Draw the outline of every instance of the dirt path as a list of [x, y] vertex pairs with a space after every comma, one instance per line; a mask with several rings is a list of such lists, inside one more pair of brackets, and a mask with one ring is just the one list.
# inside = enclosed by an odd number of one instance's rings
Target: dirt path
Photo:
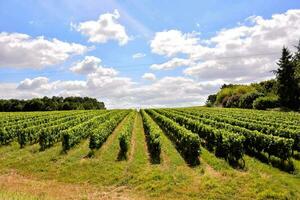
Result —
[[74, 199], [86, 199], [91, 200], [106, 199], [127, 200], [136, 198], [129, 197], [129, 195], [124, 188], [120, 187], [97, 188], [93, 186], [89, 185], [72, 184], [68, 184], [50, 180], [44, 181], [46, 180], [41, 181], [30, 177], [26, 177], [11, 171], [10, 173], [0, 176], [0, 190], [4, 190], [9, 192], [16, 193], [14, 192], [29, 194], [33, 197], [39, 199], [57, 199], [61, 200]]

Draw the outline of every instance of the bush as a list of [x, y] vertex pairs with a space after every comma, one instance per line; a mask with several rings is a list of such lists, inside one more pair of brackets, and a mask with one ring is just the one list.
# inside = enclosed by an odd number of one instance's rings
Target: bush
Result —
[[215, 94], [211, 95], [209, 95], [207, 99], [206, 104], [207, 107], [211, 107], [214, 106], [214, 105], [216, 101], [217, 95]]
[[[217, 94], [216, 100], [216, 104], [221, 104], [225, 107], [227, 101], [229, 97], [236, 95], [241, 95], [252, 92], [255, 92], [256, 90], [253, 86], [243, 85], [231, 85], [221, 89]], [[235, 96], [234, 99], [236, 98]]]
[[279, 104], [278, 97], [274, 96], [268, 96], [266, 97], [260, 97], [256, 99], [253, 103], [253, 108], [261, 110], [264, 110], [268, 108], [274, 108], [279, 106]]
[[263, 96], [263, 94], [258, 92], [250, 92], [252, 93], [248, 93], [241, 96], [239, 100], [239, 105], [238, 107], [242, 108], [246, 108], [250, 109], [253, 108], [253, 104], [254, 100], [258, 98]]
[[239, 94], [234, 95], [229, 97], [228, 98], [225, 105], [223, 105], [223, 107], [230, 108], [235, 108], [239, 107], [239, 103], [241, 95]]

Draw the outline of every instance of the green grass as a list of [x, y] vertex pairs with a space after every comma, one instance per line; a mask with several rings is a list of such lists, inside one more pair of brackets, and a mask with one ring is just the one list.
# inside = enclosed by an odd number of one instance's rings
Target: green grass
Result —
[[[89, 152], [88, 140], [83, 141], [72, 149], [66, 154], [61, 154], [61, 144], [59, 143], [43, 152], [38, 151], [38, 145], [28, 146], [21, 150], [16, 142], [6, 146], [0, 147], [0, 177], [13, 171], [23, 176], [35, 179], [42, 182], [54, 181], [59, 186], [69, 185], [83, 187], [90, 187], [97, 191], [119, 191], [114, 195], [126, 196], [133, 199], [300, 199], [300, 177], [299, 173], [300, 167], [300, 161], [294, 161], [297, 171], [292, 175], [250, 157], [245, 156], [246, 170], [234, 170], [226, 161], [217, 158], [211, 153], [202, 148], [200, 165], [194, 168], [188, 167], [170, 141], [166, 136], [162, 135], [162, 159], [160, 164], [151, 164], [146, 145], [141, 116], [137, 112], [132, 137], [132, 143], [128, 152], [128, 160], [117, 161], [119, 149], [118, 137], [123, 121], [100, 149], [96, 151], [94, 158], [86, 158]], [[12, 191], [3, 184], [0, 188], [0, 199], [32, 199], [37, 198], [29, 193], [23, 194], [22, 186], [19, 187], [19, 192]], [[44, 193], [47, 198], [52, 199], [51, 192], [47, 193], [47, 187]], [[86, 191], [87, 195], [91, 191]]]

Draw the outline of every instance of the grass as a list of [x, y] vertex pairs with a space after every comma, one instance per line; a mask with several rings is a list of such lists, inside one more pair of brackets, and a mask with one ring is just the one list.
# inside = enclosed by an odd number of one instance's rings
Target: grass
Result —
[[249, 156], [245, 156], [246, 166], [244, 170], [233, 169], [227, 162], [216, 157], [205, 149], [201, 149], [200, 165], [194, 168], [188, 167], [168, 138], [162, 134], [162, 158], [160, 164], [151, 164], [147, 149], [141, 116], [137, 112], [135, 121], [130, 148], [128, 152], [128, 160], [118, 161], [119, 144], [118, 137], [120, 133], [120, 129], [124, 121], [119, 125], [100, 149], [96, 151], [93, 158], [86, 158], [89, 152], [88, 140], [83, 141], [66, 154], [61, 154], [61, 144], [59, 143], [43, 152], [38, 151], [38, 145], [28, 146], [21, 150], [16, 143], [0, 147], [0, 199], [75, 199], [119, 198], [136, 199], [300, 199], [300, 192], [299, 188], [300, 182], [300, 161], [294, 160], [296, 170], [295, 174], [289, 174]]
[[5, 199], [3, 200], [7, 199], [20, 200], [38, 200], [38, 198], [36, 197], [31, 196], [27, 194], [15, 192], [11, 192], [3, 191], [0, 190], [0, 199]]

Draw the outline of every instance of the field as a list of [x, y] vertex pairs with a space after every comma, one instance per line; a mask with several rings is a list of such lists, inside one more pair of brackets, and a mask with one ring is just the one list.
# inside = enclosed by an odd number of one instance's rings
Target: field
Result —
[[38, 112], [0, 113], [0, 199], [16, 199], [20, 200], [43, 199], [300, 199], [300, 113], [216, 108], [194, 107], [192, 108], [162, 109], [146, 109], [138, 112], [134, 110], [64, 111]]

